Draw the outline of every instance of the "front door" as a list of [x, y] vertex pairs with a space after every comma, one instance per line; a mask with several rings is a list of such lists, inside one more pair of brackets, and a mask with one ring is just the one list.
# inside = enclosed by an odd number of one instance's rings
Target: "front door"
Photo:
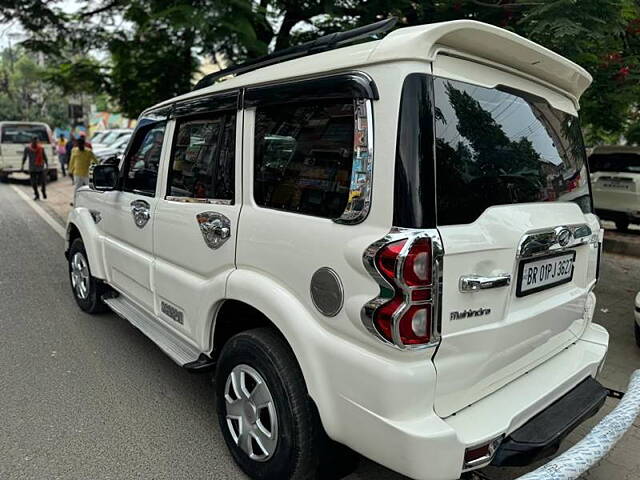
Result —
[[178, 115], [174, 125], [173, 144], [167, 160], [166, 187], [158, 201], [154, 224], [155, 262], [153, 275], [156, 289], [156, 308], [160, 320], [204, 351], [209, 347], [209, 320], [213, 317], [212, 306], [225, 295], [226, 278], [235, 265], [235, 249], [238, 218], [240, 210], [240, 149], [236, 150], [236, 133], [241, 136], [242, 126], [235, 108], [225, 109], [213, 96], [208, 104], [211, 111], [194, 115], [191, 108], [177, 108]]
[[138, 128], [123, 162], [121, 189], [109, 192], [105, 192], [102, 215], [103, 230], [105, 234], [104, 245], [104, 253], [107, 279], [112, 286], [150, 312], [154, 312], [154, 302], [151, 273], [153, 261], [153, 218], [157, 203], [156, 192], [159, 167], [163, 145], [166, 122], [155, 122]]

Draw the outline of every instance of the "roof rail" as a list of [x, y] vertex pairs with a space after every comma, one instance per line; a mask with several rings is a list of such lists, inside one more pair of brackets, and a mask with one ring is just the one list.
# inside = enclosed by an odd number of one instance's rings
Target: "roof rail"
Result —
[[217, 80], [228, 75], [237, 75], [275, 64], [329, 50], [335, 49], [350, 43], [387, 32], [395, 26], [398, 20], [395, 16], [390, 18], [371, 24], [343, 32], [332, 33], [302, 44], [277, 51], [250, 61], [227, 68], [207, 75], [198, 81], [194, 88], [195, 91], [211, 85]]

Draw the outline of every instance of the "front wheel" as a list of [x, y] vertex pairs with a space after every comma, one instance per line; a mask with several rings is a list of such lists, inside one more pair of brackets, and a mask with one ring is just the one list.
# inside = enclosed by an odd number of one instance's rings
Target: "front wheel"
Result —
[[72, 243], [69, 252], [69, 274], [73, 295], [79, 307], [84, 311], [91, 314], [103, 312], [107, 310], [107, 306], [103, 303], [101, 297], [105, 291], [104, 284], [92, 276], [85, 248], [81, 238], [76, 238]]

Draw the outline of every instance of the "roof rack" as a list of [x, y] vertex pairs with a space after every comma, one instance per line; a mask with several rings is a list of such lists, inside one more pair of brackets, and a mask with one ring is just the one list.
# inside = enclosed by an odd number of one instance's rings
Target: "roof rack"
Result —
[[264, 67], [325, 51], [335, 49], [350, 43], [388, 32], [395, 26], [398, 20], [395, 16], [390, 18], [371, 24], [343, 32], [329, 34], [308, 42], [272, 53], [207, 75], [198, 81], [194, 88], [194, 91], [209, 86], [219, 79], [231, 75], [238, 75]]

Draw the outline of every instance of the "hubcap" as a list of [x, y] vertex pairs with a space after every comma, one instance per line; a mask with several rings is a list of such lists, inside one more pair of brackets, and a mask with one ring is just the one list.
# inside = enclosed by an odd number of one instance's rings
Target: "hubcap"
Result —
[[72, 286], [76, 294], [80, 299], [84, 300], [88, 298], [89, 290], [89, 273], [88, 264], [84, 256], [81, 252], [76, 252], [71, 259], [71, 280]]
[[277, 432], [278, 424], [273, 398], [262, 376], [253, 368], [243, 363], [233, 368], [226, 381], [225, 388], [226, 422], [230, 433], [235, 442], [251, 459], [262, 462], [267, 460], [274, 454], [277, 444]]

